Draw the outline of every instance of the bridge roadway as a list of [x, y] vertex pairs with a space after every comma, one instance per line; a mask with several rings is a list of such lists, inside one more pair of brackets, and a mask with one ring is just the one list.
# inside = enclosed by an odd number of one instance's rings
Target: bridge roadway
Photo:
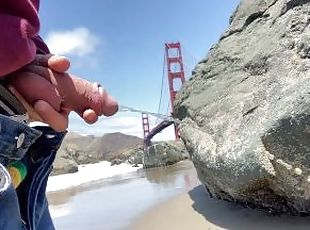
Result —
[[165, 115], [156, 113], [148, 112], [150, 111], [145, 111], [122, 105], [119, 106], [119, 111], [122, 112], [130, 112], [145, 113], [164, 120], [160, 123], [154, 128], [153, 128], [145, 138], [144, 141], [144, 146], [145, 148], [150, 146], [151, 144], [151, 140], [155, 135], [171, 125], [175, 123], [176, 124], [180, 123], [179, 122], [179, 121], [170, 116]]
[[170, 120], [165, 120], [163, 121], [156, 126], [156, 127], [151, 130], [144, 140], [144, 143], [146, 147], [149, 147], [151, 144], [151, 140], [155, 135], [163, 130], [169, 126], [175, 123], [174, 121]]

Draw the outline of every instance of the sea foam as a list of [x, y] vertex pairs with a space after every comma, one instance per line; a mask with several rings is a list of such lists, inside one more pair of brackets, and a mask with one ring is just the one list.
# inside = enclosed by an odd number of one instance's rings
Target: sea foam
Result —
[[49, 178], [47, 186], [47, 192], [53, 192], [66, 189], [84, 184], [90, 182], [99, 180], [105, 178], [111, 177], [116, 175], [123, 174], [136, 171], [143, 166], [139, 164], [139, 167], [132, 167], [132, 165], [127, 164], [123, 163], [118, 165], [111, 166], [111, 162], [104, 161], [102, 162], [93, 164], [83, 165], [78, 165], [78, 172], [76, 173], [53, 176]]

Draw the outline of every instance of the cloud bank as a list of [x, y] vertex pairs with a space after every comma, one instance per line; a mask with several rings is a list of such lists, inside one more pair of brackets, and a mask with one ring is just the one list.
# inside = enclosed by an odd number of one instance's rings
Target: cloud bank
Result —
[[87, 28], [83, 27], [79, 27], [71, 30], [59, 31], [52, 31], [47, 34], [45, 41], [49, 48], [52, 53], [60, 55], [68, 55], [82, 57], [93, 53], [96, 49], [100, 42], [100, 39], [95, 35], [90, 32]]

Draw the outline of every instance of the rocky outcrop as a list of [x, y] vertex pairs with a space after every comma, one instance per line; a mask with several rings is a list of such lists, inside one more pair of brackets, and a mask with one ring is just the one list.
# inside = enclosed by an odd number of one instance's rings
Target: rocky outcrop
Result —
[[128, 151], [123, 153], [124, 157], [125, 155], [128, 162], [133, 165], [143, 164], [144, 155], [143, 146], [139, 146], [139, 147], [132, 149], [128, 150]]
[[143, 154], [142, 147], [143, 140], [140, 138], [120, 133], [111, 133], [100, 137], [89, 135], [80, 135], [80, 134], [71, 132], [67, 134], [56, 156], [55, 163], [54, 161], [53, 175], [76, 172], [78, 169], [78, 165], [83, 164], [95, 163], [104, 160], [111, 161], [113, 165], [122, 163], [127, 161], [133, 164], [142, 164]]
[[65, 152], [61, 150], [60, 149], [57, 153], [53, 166], [52, 176], [53, 175], [57, 175], [70, 173], [74, 173], [78, 171], [78, 165], [74, 159], [69, 155]]
[[182, 142], [178, 141], [170, 141], [168, 142], [161, 142], [155, 143], [151, 146], [148, 148], [148, 152], [147, 153], [144, 157], [144, 167], [146, 168], [150, 168], [164, 166], [171, 165], [176, 163], [182, 160], [188, 159], [189, 155], [185, 148], [184, 144]]
[[242, 0], [231, 18], [229, 27], [217, 44], [212, 47], [207, 57], [198, 64], [193, 72], [193, 76], [178, 95], [175, 107], [175, 116], [181, 120], [180, 132], [187, 149], [191, 154], [200, 179], [212, 196], [254, 207], [259, 207], [275, 212], [283, 212], [293, 214], [310, 214], [310, 46], [310, 0]]
[[75, 133], [68, 133], [63, 142], [56, 156], [54, 164], [53, 175], [76, 172], [78, 169], [78, 165], [83, 164], [95, 163], [103, 160], [110, 161], [112, 166], [121, 164], [122, 163], [128, 163], [137, 166], [142, 163], [147, 168], [149, 168], [170, 165], [189, 158], [189, 155], [185, 148], [184, 143], [172, 141], [166, 142], [155, 142], [149, 149], [149, 153], [145, 157], [143, 149], [143, 140], [137, 137], [118, 133], [105, 135], [100, 137], [82, 135]]
[[75, 133], [68, 133], [59, 149], [65, 152], [69, 155], [79, 164], [83, 164], [92, 163], [104, 160], [110, 161], [117, 158], [122, 158], [123, 153], [131, 149], [137, 148], [142, 145], [143, 139], [133, 136], [127, 135], [120, 133], [114, 133], [106, 134], [102, 136], [82, 135]]

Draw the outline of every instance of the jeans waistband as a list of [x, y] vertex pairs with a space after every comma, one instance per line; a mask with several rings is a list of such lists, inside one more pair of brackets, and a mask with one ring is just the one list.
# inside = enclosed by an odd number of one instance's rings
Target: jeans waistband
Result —
[[34, 129], [25, 124], [21, 122], [15, 121], [4, 115], [0, 115], [0, 164], [7, 165], [10, 161], [14, 160], [18, 160], [22, 158], [25, 154], [30, 146], [41, 136], [42, 132]]

